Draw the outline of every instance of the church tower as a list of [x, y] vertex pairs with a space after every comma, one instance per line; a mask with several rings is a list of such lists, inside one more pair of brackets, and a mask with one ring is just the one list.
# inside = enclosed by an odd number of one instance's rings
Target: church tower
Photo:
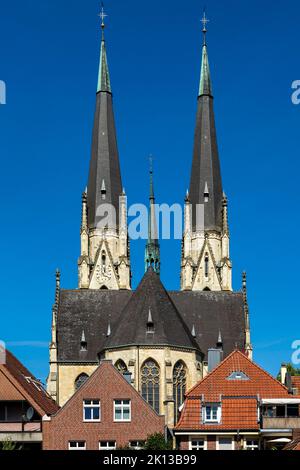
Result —
[[232, 291], [232, 267], [229, 252], [228, 203], [222, 188], [221, 172], [218, 151], [214, 113], [212, 85], [208, 57], [206, 38], [206, 25], [208, 21], [204, 13], [203, 21], [203, 39], [201, 72], [194, 144], [193, 159], [190, 184], [190, 188], [187, 194], [185, 202], [184, 230], [182, 252], [181, 277], [181, 289], [197, 291]]
[[78, 262], [79, 272], [79, 289], [107, 289], [111, 290], [130, 289], [131, 285], [131, 278], [129, 254], [129, 246], [127, 224], [127, 199], [122, 184], [113, 107], [113, 99], [108, 66], [104, 33], [105, 26], [104, 21], [105, 15], [102, 9], [100, 16], [102, 20], [102, 37], [94, 123], [89, 177], [87, 190], [82, 194], [81, 254]]

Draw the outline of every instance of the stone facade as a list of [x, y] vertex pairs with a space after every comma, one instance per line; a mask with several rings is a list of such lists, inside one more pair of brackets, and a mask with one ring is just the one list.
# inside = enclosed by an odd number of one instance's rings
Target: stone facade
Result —
[[228, 227], [227, 212], [227, 201], [224, 196], [223, 207], [223, 232], [201, 230], [197, 231], [193, 231], [192, 216], [192, 208], [188, 197], [185, 201], [185, 208], [184, 233], [183, 240], [182, 258], [181, 271], [181, 290], [189, 290], [232, 291], [232, 264], [230, 260], [230, 239]]
[[129, 245], [127, 229], [127, 209], [126, 194], [120, 195], [120, 223], [118, 228], [109, 228], [103, 229], [97, 228], [89, 229], [87, 222], [87, 196], [84, 192], [82, 200], [81, 248], [81, 255], [78, 262], [79, 276], [79, 288], [84, 289], [108, 289], [112, 290], [127, 289], [131, 289], [131, 279], [129, 255]]

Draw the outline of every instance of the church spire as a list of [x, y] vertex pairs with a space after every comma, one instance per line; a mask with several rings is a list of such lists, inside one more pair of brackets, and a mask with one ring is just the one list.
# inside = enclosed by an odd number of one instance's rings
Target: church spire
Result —
[[106, 50], [104, 29], [105, 31], [105, 24], [104, 19], [108, 16], [104, 12], [104, 8], [102, 3], [101, 14], [100, 12], [102, 34], [100, 54], [99, 70], [98, 79], [97, 92], [106, 92], [111, 93], [110, 75], [109, 73], [107, 57]]
[[229, 256], [229, 233], [227, 199], [223, 194], [220, 164], [218, 150], [214, 113], [212, 85], [208, 56], [207, 39], [207, 25], [208, 21], [205, 11], [202, 19], [203, 29], [202, 59], [200, 81], [197, 103], [197, 112], [190, 186], [189, 192], [185, 202], [185, 229], [183, 237], [182, 263], [181, 270], [181, 286], [182, 290], [232, 291], [231, 263]]
[[145, 255], [145, 270], [147, 271], [149, 267], [152, 267], [154, 271], [158, 274], [160, 273], [160, 248], [158, 240], [157, 225], [155, 209], [155, 200], [153, 182], [153, 170], [152, 157], [150, 157], [150, 191], [149, 202], [150, 200], [149, 209], [148, 232], [148, 241], [146, 246]]
[[110, 205], [116, 210], [109, 219], [108, 226], [109, 229], [114, 229], [118, 227], [119, 213], [119, 198], [122, 192], [122, 185], [116, 134], [113, 106], [112, 94], [110, 82], [104, 34], [105, 25], [104, 20], [106, 16], [102, 5], [102, 9], [100, 14], [102, 35], [99, 71], [96, 101], [96, 108], [94, 122], [90, 168], [88, 187], [88, 223], [89, 229], [95, 229], [99, 224], [107, 212], [106, 208]]
[[203, 36], [202, 59], [201, 70], [200, 81], [199, 92], [199, 96], [207, 95], [208, 96], [212, 96], [212, 88], [210, 72], [206, 39], [207, 30], [206, 26], [209, 21], [206, 17], [206, 12], [204, 11], [203, 17], [201, 21], [203, 24], [203, 30], [202, 28]]
[[205, 13], [202, 20], [203, 26], [203, 38], [201, 73], [198, 100], [198, 105], [194, 145], [193, 160], [190, 187], [190, 201], [193, 206], [193, 230], [200, 229], [198, 220], [196, 220], [197, 208], [197, 204], [204, 205], [204, 230], [221, 232], [222, 228], [222, 186], [220, 166], [217, 143], [213, 104], [212, 87], [208, 56], [206, 35], [207, 31], [206, 27], [208, 20]]

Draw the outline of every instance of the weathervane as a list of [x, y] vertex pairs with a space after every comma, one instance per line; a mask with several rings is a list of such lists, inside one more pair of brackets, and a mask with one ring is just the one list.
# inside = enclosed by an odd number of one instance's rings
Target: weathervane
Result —
[[104, 21], [107, 16], [109, 15], [105, 14], [104, 9], [104, 5], [102, 1], [101, 6], [101, 11], [99, 15], [99, 16], [101, 19], [101, 28], [103, 29], [105, 28], [105, 24]]

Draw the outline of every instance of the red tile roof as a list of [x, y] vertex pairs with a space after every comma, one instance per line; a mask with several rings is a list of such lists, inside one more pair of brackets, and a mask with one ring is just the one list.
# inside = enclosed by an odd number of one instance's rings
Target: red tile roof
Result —
[[293, 376], [291, 377], [292, 381], [292, 387], [297, 389], [298, 390], [297, 393], [300, 394], [300, 376]]
[[[28, 401], [33, 408], [42, 416], [46, 414], [49, 415], [54, 414], [60, 408], [47, 393], [40, 383], [33, 375], [10, 351], [6, 350], [6, 361], [4, 364], [0, 364], [0, 372], [2, 372], [16, 390], [16, 394], [23, 397], [23, 399]], [[6, 387], [6, 394], [9, 388], [11, 387]], [[17, 399], [15, 398], [11, 397], [11, 399]], [[9, 400], [9, 397], [5, 398]]]
[[[257, 415], [257, 401], [261, 399], [280, 398], [291, 398], [286, 387], [249, 359], [240, 351], [234, 351], [208, 375], [191, 389], [187, 394], [186, 399], [182, 413], [176, 429], [204, 429], [208, 430], [217, 429], [250, 429], [257, 430], [259, 427]], [[201, 415], [201, 402], [212, 403], [222, 402], [222, 416], [221, 423], [217, 424], [202, 424]], [[247, 380], [228, 380], [228, 377], [234, 372], [242, 372], [247, 376]]]

